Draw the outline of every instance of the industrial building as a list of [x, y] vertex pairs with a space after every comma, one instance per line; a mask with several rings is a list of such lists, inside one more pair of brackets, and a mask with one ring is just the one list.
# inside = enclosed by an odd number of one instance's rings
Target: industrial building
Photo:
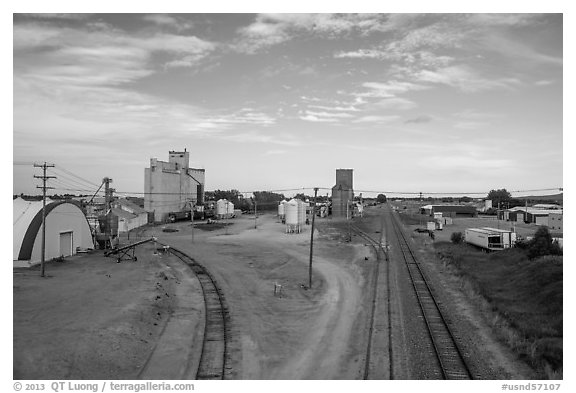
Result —
[[[93, 240], [89, 224], [78, 202], [70, 200], [55, 201], [48, 199], [46, 203], [45, 214], [46, 225], [45, 234], [45, 261], [58, 257], [74, 255], [78, 249], [90, 249], [94, 248]], [[16, 198], [13, 202], [13, 259], [15, 266], [29, 266], [40, 262], [42, 250], [42, 201], [27, 201], [21, 198]]]
[[334, 187], [332, 187], [332, 213], [333, 217], [340, 218], [344, 217], [345, 218], [351, 217], [353, 208], [352, 204], [354, 199], [353, 182], [353, 169], [336, 169], [336, 183]]
[[530, 207], [522, 207], [520, 206], [505, 210], [499, 212], [499, 218], [505, 220], [510, 221], [532, 223], [537, 225], [548, 226], [550, 227], [550, 216], [554, 216], [554, 225], [558, 227], [558, 217], [562, 218], [563, 210], [555, 208], [536, 208], [537, 205]]
[[148, 213], [142, 208], [130, 201], [124, 198], [120, 198], [112, 203], [111, 213], [118, 217], [118, 232], [120, 233], [127, 232], [133, 229], [146, 225], [148, 222]]
[[150, 167], [145, 169], [145, 181], [144, 210], [153, 213], [154, 221], [159, 222], [167, 220], [169, 213], [187, 210], [190, 211], [196, 204], [200, 205], [204, 203], [205, 180], [205, 170], [189, 167], [189, 153], [185, 148], [183, 152], [169, 151], [169, 162], [160, 161], [156, 158], [150, 158]]
[[478, 214], [476, 207], [471, 205], [425, 205], [420, 208], [420, 213], [434, 217], [439, 217], [435, 214], [441, 213], [443, 217], [476, 217]]

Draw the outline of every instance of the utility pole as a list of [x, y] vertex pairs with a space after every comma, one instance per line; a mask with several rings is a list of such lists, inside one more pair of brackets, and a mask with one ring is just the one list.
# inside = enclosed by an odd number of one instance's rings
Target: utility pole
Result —
[[42, 231], [41, 254], [41, 277], [45, 277], [45, 227], [46, 213], [45, 209], [46, 205], [46, 189], [52, 189], [55, 187], [47, 187], [46, 183], [49, 178], [57, 178], [54, 176], [47, 176], [46, 173], [47, 168], [55, 166], [52, 164], [47, 164], [45, 161], [44, 164], [34, 164], [34, 167], [38, 167], [43, 169], [43, 175], [41, 176], [34, 175], [34, 178], [42, 179], [44, 185], [40, 186], [37, 186], [37, 188], [41, 188], [43, 191], [43, 197], [42, 220]]
[[103, 181], [105, 188], [105, 206], [106, 228], [106, 235], [109, 240], [109, 244], [110, 248], [113, 248], [112, 236], [112, 221], [109, 214], [112, 206], [111, 206], [113, 198], [113, 192], [116, 191], [112, 188], [110, 188], [110, 183], [112, 183], [112, 178], [104, 177]]
[[351, 214], [349, 214], [350, 206], [350, 200], [347, 200], [346, 205], [346, 216], [348, 232], [348, 241], [352, 241], [351, 228], [350, 220], [351, 218]]
[[191, 204], [191, 213], [190, 211], [191, 219], [191, 238], [192, 244], [194, 241], [194, 203], [192, 199]]
[[313, 288], [312, 287], [312, 271], [313, 249], [313, 243], [314, 231], [315, 215], [316, 201], [317, 193], [319, 189], [320, 188], [316, 187], [314, 189], [315, 194], [314, 195], [314, 199], [312, 211], [312, 220], [311, 233], [310, 250], [309, 271], [309, 289]]

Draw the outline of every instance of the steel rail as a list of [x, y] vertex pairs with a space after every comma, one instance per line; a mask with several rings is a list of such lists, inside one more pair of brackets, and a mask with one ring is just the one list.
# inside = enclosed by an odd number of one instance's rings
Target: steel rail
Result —
[[[351, 229], [358, 235], [364, 239], [367, 240], [374, 250], [377, 258], [375, 266], [374, 278], [372, 286], [372, 301], [370, 313], [368, 340], [366, 352], [366, 362], [363, 377], [365, 380], [369, 379], [370, 373], [370, 366], [375, 319], [377, 307], [378, 278], [380, 273], [380, 265], [382, 260], [381, 255], [387, 255], [380, 242], [374, 239], [355, 225], [350, 225]], [[388, 339], [389, 371], [390, 379], [393, 379], [392, 354], [391, 318], [390, 307], [390, 272], [389, 263], [386, 263], [386, 275], [388, 280], [387, 287], [387, 298], [388, 322], [389, 326], [388, 333]]]
[[467, 363], [433, 293], [428, 280], [425, 275], [396, 217], [389, 211], [392, 216], [391, 222], [398, 241], [399, 247], [406, 265], [427, 330], [429, 336], [437, 359], [440, 367], [443, 379], [474, 379]]
[[[205, 313], [205, 323], [202, 347], [198, 369], [196, 375], [196, 380], [218, 380], [226, 378], [226, 372], [229, 368], [228, 362], [229, 354], [228, 342], [230, 334], [229, 315], [224, 296], [216, 281], [207, 269], [185, 253], [169, 245], [166, 250], [174, 255], [191, 268], [196, 275], [201, 285], [204, 299]], [[158, 242], [166, 247], [168, 245]]]

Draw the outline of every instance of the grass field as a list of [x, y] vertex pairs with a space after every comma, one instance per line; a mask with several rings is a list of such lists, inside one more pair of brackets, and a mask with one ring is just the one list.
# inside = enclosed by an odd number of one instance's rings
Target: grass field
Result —
[[463, 289], [476, 301], [481, 304], [485, 315], [501, 339], [507, 343], [519, 357], [532, 366], [542, 379], [561, 379], [563, 366], [563, 262], [561, 256], [548, 256], [529, 260], [523, 250], [511, 249], [489, 254], [483, 253], [468, 245], [455, 245], [448, 242], [437, 242], [435, 246], [437, 253], [444, 262], [453, 268], [455, 273], [461, 276]]

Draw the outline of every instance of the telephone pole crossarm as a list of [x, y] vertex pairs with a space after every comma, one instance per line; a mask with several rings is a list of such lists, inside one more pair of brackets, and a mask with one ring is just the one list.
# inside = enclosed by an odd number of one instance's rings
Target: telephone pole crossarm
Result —
[[43, 203], [42, 212], [42, 231], [41, 254], [41, 277], [45, 277], [45, 242], [46, 232], [45, 228], [46, 214], [46, 189], [54, 189], [54, 187], [48, 187], [46, 184], [47, 180], [52, 178], [56, 179], [56, 176], [49, 176], [46, 174], [47, 168], [51, 168], [55, 165], [44, 162], [43, 164], [34, 164], [34, 167], [42, 168], [43, 172], [43, 176], [34, 175], [34, 178], [42, 179], [44, 185], [36, 187], [43, 190], [42, 199]]

